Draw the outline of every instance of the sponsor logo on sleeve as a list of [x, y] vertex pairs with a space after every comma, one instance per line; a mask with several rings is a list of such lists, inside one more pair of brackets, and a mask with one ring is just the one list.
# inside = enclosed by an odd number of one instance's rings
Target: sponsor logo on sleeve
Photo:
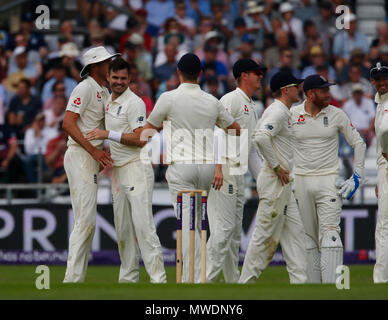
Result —
[[79, 107], [81, 104], [81, 100], [79, 97], [77, 98], [73, 101], [72, 106], [77, 107]]
[[119, 106], [116, 114], [118, 117], [121, 111], [122, 107], [122, 106]]
[[97, 100], [100, 102], [102, 98], [100, 92], [97, 92]]
[[144, 116], [140, 116], [139, 118], [138, 116], [137, 122], [140, 123], [144, 121]]
[[273, 125], [269, 124], [267, 124], [266, 123], [265, 128], [269, 130], [273, 130], [274, 126], [273, 128]]

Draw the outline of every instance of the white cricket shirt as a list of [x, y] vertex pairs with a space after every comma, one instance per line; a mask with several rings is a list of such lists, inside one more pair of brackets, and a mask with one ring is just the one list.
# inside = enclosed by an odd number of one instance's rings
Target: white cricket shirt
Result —
[[[246, 153], [247, 159], [251, 144], [253, 132], [257, 123], [258, 117], [257, 115], [254, 101], [246, 95], [244, 91], [237, 87], [236, 89], [224, 95], [220, 100], [225, 108], [231, 115], [240, 126], [242, 130], [243, 129], [248, 130], [248, 136], [247, 150], [242, 150]], [[236, 146], [236, 151], [231, 154], [226, 154], [226, 158], [233, 164], [238, 164], [240, 161], [240, 147], [238, 143]]]
[[[136, 129], [145, 125], [146, 121], [146, 112], [145, 105], [142, 99], [139, 97], [128, 88], [118, 97], [112, 102], [112, 94], [108, 99], [105, 111], [105, 126], [106, 130], [111, 130], [123, 133], [131, 133]], [[129, 146], [113, 141], [109, 141], [111, 156], [114, 161], [114, 166], [122, 166], [130, 162], [140, 159], [140, 154], [141, 148], [134, 146]]]
[[[104, 129], [104, 110], [106, 102], [109, 96], [109, 92], [106, 87], [102, 87], [90, 76], [89, 76], [77, 85], [71, 93], [66, 110], [79, 114], [81, 114], [77, 121], [77, 125], [84, 136], [85, 134], [95, 129]], [[89, 142], [96, 147], [102, 148], [103, 140], [93, 140]], [[79, 145], [70, 135], [68, 138], [68, 146], [73, 145]]]
[[163, 123], [163, 129], [165, 137], [167, 163], [214, 163], [213, 154], [213, 142], [214, 128], [216, 124], [222, 128], [226, 128], [231, 125], [234, 121], [233, 117], [229, 114], [219, 100], [213, 96], [201, 90], [200, 86], [196, 84], [182, 83], [177, 89], [163, 93], [159, 98], [147, 121], [155, 127], [160, 127]]
[[[253, 139], [258, 145], [260, 152], [264, 159], [264, 167], [275, 168], [279, 163], [283, 169], [292, 170], [293, 146], [293, 138], [291, 126], [291, 113], [287, 106], [276, 98], [273, 103], [266, 108], [261, 118], [258, 122], [253, 135]], [[274, 156], [270, 158], [266, 156], [269, 153], [258, 143], [263, 135], [270, 137]]]
[[384, 130], [387, 130], [388, 122], [388, 93], [381, 96], [377, 93], [375, 97], [375, 102], [377, 103], [377, 107], [375, 121], [376, 140], [377, 156], [377, 164], [379, 168], [382, 166], [387, 166], [387, 161], [382, 155], [383, 150], [382, 149], [382, 134]]
[[342, 133], [349, 145], [353, 147], [355, 152], [354, 167], [360, 169], [364, 168], [365, 144], [359, 133], [353, 126], [345, 112], [334, 106], [330, 105], [324, 108], [314, 117], [305, 111], [305, 100], [303, 103], [291, 108], [292, 120], [292, 128], [295, 136], [294, 163], [294, 173], [301, 175], [327, 175], [339, 173], [339, 158], [338, 154], [339, 142], [339, 134]]

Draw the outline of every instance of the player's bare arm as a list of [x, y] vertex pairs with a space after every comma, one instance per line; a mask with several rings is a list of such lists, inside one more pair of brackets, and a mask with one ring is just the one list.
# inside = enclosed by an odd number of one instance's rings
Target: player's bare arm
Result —
[[63, 129], [80, 145], [97, 161], [99, 162], [101, 166], [106, 167], [112, 167], [113, 161], [109, 154], [102, 150], [95, 148], [83, 135], [78, 126], [76, 122], [80, 116], [79, 114], [70, 111], [66, 111], [64, 120], [63, 121]]
[[239, 124], [236, 121], [231, 124], [231, 125], [226, 128], [227, 129], [226, 132], [228, 134], [233, 134], [234, 136], [234, 131], [232, 130], [235, 130], [235, 134], [236, 136], [240, 136], [241, 130], [241, 128]]
[[140, 137], [143, 127], [139, 127], [132, 132], [134, 133], [120, 133], [112, 131], [100, 129], [95, 129], [90, 132], [86, 134], [85, 138], [89, 141], [94, 140], [102, 140], [109, 139], [120, 143], [129, 146], [143, 147], [147, 141], [141, 141]]

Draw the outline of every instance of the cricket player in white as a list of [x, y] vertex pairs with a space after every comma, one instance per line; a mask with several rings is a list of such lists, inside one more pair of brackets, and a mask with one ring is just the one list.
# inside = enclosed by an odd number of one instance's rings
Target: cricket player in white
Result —
[[256, 217], [256, 224], [245, 257], [239, 283], [254, 282], [261, 274], [270, 262], [280, 241], [291, 283], [303, 283], [307, 281], [306, 266], [306, 254], [303, 235], [304, 230], [292, 189], [290, 175], [292, 169], [293, 147], [290, 109], [292, 104], [299, 101], [299, 95], [298, 84], [303, 81], [295, 78], [289, 73], [281, 70], [272, 77], [270, 85], [276, 99], [264, 112], [255, 129], [253, 139], [257, 145], [264, 160], [260, 173], [257, 179], [257, 189], [260, 199]]
[[[222, 269], [223, 270], [225, 282], [238, 282], [240, 274], [238, 266], [239, 260], [239, 250], [241, 239], [245, 187], [244, 180], [245, 169], [240, 161], [239, 146], [238, 150], [232, 155], [226, 153], [225, 163], [222, 167], [223, 184], [220, 190], [211, 189], [209, 196], [208, 204], [210, 235], [207, 246], [208, 250], [207, 271], [207, 281], [211, 282], [216, 280]], [[258, 119], [254, 102], [251, 98], [255, 91], [261, 88], [261, 81], [265, 67], [259, 65], [251, 59], [240, 59], [233, 65], [233, 73], [238, 85], [235, 90], [223, 96], [220, 101], [242, 129], [248, 130], [247, 140], [248, 138], [247, 149], [242, 151], [254, 153], [250, 158], [250, 169], [255, 168], [252, 174], [256, 180], [259, 170], [260, 160], [256, 150], [251, 143], [252, 135]], [[232, 166], [235, 169], [239, 169], [240, 173], [231, 171]]]
[[152, 196], [154, 181], [154, 173], [150, 161], [140, 157], [141, 146], [146, 142], [134, 143], [120, 139], [123, 133], [135, 133], [146, 124], [146, 111], [144, 102], [129, 89], [129, 82], [130, 66], [121, 58], [117, 58], [109, 65], [109, 81], [112, 92], [108, 100], [105, 113], [105, 124], [106, 130], [96, 129], [86, 135], [88, 140], [110, 139], [110, 149], [113, 160], [112, 189], [115, 226], [121, 263], [119, 278], [119, 282], [139, 282], [139, 247], [147, 271], [152, 283], [166, 283], [166, 276], [160, 242], [154, 224], [152, 210]]
[[111, 167], [113, 162], [109, 154], [102, 150], [103, 141], [87, 141], [84, 135], [91, 130], [98, 128], [104, 129], [104, 109], [109, 93], [106, 87], [108, 68], [111, 58], [120, 54], [110, 54], [103, 46], [89, 49], [83, 56], [84, 67], [80, 74], [82, 78], [88, 77], [75, 87], [69, 99], [63, 123], [63, 129], [69, 134], [67, 150], [64, 159], [64, 166], [68, 179], [74, 217], [74, 225], [70, 236], [67, 266], [64, 282], [83, 282], [86, 274], [89, 256], [96, 223], [97, 189], [97, 176], [99, 172], [99, 167]]
[[376, 135], [377, 155], [378, 177], [378, 183], [376, 187], [376, 195], [378, 198], [378, 214], [375, 234], [376, 248], [376, 263], [374, 268], [373, 277], [374, 283], [388, 283], [388, 162], [388, 75], [388, 64], [383, 62], [378, 62], [370, 71], [371, 81], [377, 92], [375, 98], [377, 105], [375, 124]]
[[[199, 77], [201, 73], [201, 64], [199, 58], [191, 53], [187, 53], [179, 60], [177, 71], [181, 84], [177, 89], [163, 93], [159, 98], [144, 127], [142, 135], [150, 136], [163, 125], [166, 144], [167, 161], [170, 162], [166, 175], [173, 204], [176, 214], [176, 203], [178, 191], [188, 189], [202, 189], [209, 192], [212, 184], [217, 190], [222, 184], [222, 173], [215, 172], [213, 149], [213, 142], [214, 128], [216, 124], [222, 128], [233, 129], [236, 135], [240, 135], [240, 127], [217, 99], [211, 95], [201, 90], [198, 84]], [[187, 282], [189, 278], [189, 195], [184, 195], [182, 211], [182, 245], [183, 265], [182, 282]], [[201, 206], [198, 200], [197, 207], [195, 254], [195, 267], [194, 282], [198, 283], [200, 279], [200, 236], [201, 222], [199, 216]], [[206, 144], [202, 143], [205, 136]]]
[[[319, 283], [335, 283], [336, 277], [336, 267], [343, 264], [343, 246], [340, 236], [340, 217], [342, 205], [341, 195], [344, 199], [350, 199], [359, 186], [363, 175], [365, 151], [366, 147], [365, 143], [344, 112], [340, 109], [329, 104], [330, 95], [329, 86], [335, 84], [327, 81], [324, 77], [317, 75], [311, 75], [305, 79], [303, 88], [307, 98], [303, 103], [291, 109], [292, 117], [292, 126], [295, 137], [294, 164], [295, 182], [295, 194], [306, 233], [306, 244], [308, 264], [308, 282]], [[346, 181], [338, 177], [339, 171], [339, 163], [338, 150], [340, 133], [342, 133], [347, 141], [354, 149], [354, 175]]]

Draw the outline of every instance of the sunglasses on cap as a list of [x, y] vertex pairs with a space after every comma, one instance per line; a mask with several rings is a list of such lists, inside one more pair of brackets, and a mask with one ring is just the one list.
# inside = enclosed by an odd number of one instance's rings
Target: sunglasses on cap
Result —
[[291, 84], [284, 86], [278, 89], [281, 89], [295, 86], [296, 86], [297, 88], [298, 84], [294, 83], [292, 84]]

